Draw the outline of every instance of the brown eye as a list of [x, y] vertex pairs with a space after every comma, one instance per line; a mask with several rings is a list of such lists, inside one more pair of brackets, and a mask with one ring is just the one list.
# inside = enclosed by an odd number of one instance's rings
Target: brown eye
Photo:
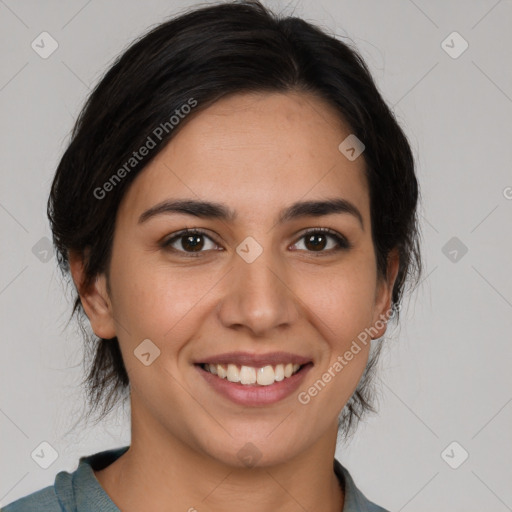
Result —
[[[343, 249], [349, 249], [351, 245], [346, 238], [327, 228], [312, 228], [302, 235], [301, 239], [305, 240], [304, 244], [308, 252], [331, 253]], [[329, 243], [329, 238], [335, 242], [326, 250], [325, 250]]]
[[189, 249], [195, 252], [200, 251], [204, 246], [204, 240], [202, 239], [203, 235], [201, 234], [196, 234], [194, 235], [188, 235], [180, 237], [181, 239], [181, 244], [182, 248], [188, 251]]
[[325, 234], [321, 233], [314, 233], [312, 234], [305, 235], [305, 246], [310, 250], [315, 250], [319, 249], [322, 250], [326, 247], [327, 239], [328, 238]]
[[206, 249], [215, 249], [216, 245], [212, 239], [203, 232], [199, 230], [189, 230], [191, 229], [181, 231], [162, 243], [161, 246], [170, 250], [183, 253], [188, 256], [199, 256], [205, 247], [205, 239], [209, 240], [214, 246]]
[[[181, 254], [187, 257], [198, 257], [203, 253], [209, 250], [218, 250], [217, 244], [213, 241], [211, 237], [201, 230], [195, 229], [185, 229], [175, 234], [161, 244], [162, 248]], [[304, 233], [300, 239], [304, 239], [305, 250], [310, 253], [329, 254], [344, 249], [348, 249], [352, 247], [346, 238], [334, 231], [327, 228], [312, 228]], [[208, 248], [208, 242], [212, 244]]]

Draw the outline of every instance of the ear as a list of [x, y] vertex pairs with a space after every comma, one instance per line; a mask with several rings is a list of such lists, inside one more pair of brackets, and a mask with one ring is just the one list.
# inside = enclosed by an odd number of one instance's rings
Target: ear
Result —
[[387, 263], [387, 278], [379, 278], [376, 291], [375, 299], [374, 314], [372, 326], [373, 339], [379, 338], [385, 334], [387, 327], [387, 321], [391, 315], [392, 294], [399, 268], [399, 252], [396, 248], [389, 252]]
[[116, 337], [114, 319], [112, 311], [112, 305], [107, 290], [105, 273], [98, 275], [93, 283], [86, 289], [83, 284], [84, 280], [84, 258], [87, 258], [88, 252], [84, 255], [75, 251], [69, 251], [69, 261], [72, 277], [79, 294], [83, 308], [90, 322], [93, 331], [99, 338], [110, 339]]

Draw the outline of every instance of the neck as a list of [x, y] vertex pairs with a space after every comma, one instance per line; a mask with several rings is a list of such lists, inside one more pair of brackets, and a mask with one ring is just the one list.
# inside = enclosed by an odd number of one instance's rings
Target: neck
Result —
[[333, 468], [337, 431], [336, 423], [314, 445], [292, 458], [274, 465], [247, 467], [234, 467], [223, 463], [181, 441], [158, 423], [152, 424], [146, 416], [143, 420], [132, 413], [132, 440], [129, 450], [108, 467], [95, 473], [100, 483], [115, 504], [123, 511], [150, 510], [155, 512], [200, 511], [205, 509], [215, 512], [278, 510], [284, 512], [310, 511], [339, 512], [343, 510], [344, 496]]

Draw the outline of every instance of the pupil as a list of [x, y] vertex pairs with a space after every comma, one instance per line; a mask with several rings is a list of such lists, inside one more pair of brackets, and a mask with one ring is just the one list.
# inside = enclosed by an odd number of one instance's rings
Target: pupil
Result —
[[187, 249], [186, 244], [191, 244], [191, 247], [193, 251], [199, 250], [201, 249], [203, 245], [200, 240], [201, 239], [201, 235], [189, 235], [183, 239], [182, 245], [184, 249]]
[[[196, 251], [201, 250], [204, 244], [200, 242], [202, 235], [191, 235], [184, 237], [182, 244], [184, 249], [191, 249], [192, 251]], [[306, 246], [313, 249], [323, 249], [325, 246], [326, 237], [322, 234], [312, 234], [307, 237]], [[189, 247], [185, 247], [188, 243]]]
[[321, 241], [319, 246], [318, 243], [313, 243], [312, 246], [313, 249], [324, 248], [325, 246], [325, 236], [322, 234], [312, 234], [307, 237], [306, 242], [306, 246], [308, 246], [308, 244], [311, 244], [311, 241], [317, 238], [323, 238], [323, 245]]

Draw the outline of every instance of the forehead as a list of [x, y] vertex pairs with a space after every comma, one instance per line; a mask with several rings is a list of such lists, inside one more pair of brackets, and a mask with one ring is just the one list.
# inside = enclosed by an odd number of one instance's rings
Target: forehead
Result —
[[364, 218], [369, 216], [369, 202], [366, 179], [364, 174], [365, 164], [363, 155], [353, 161], [348, 160], [338, 149], [339, 144], [351, 133], [350, 128], [327, 103], [309, 94], [301, 93], [253, 93], [232, 95], [191, 116], [167, 145], [135, 179], [126, 193], [119, 210], [134, 223], [142, 211], [159, 202], [171, 198], [209, 199], [228, 204], [233, 209], [255, 219], [263, 214], [273, 214], [284, 205], [301, 200], [342, 197], [356, 204]]

